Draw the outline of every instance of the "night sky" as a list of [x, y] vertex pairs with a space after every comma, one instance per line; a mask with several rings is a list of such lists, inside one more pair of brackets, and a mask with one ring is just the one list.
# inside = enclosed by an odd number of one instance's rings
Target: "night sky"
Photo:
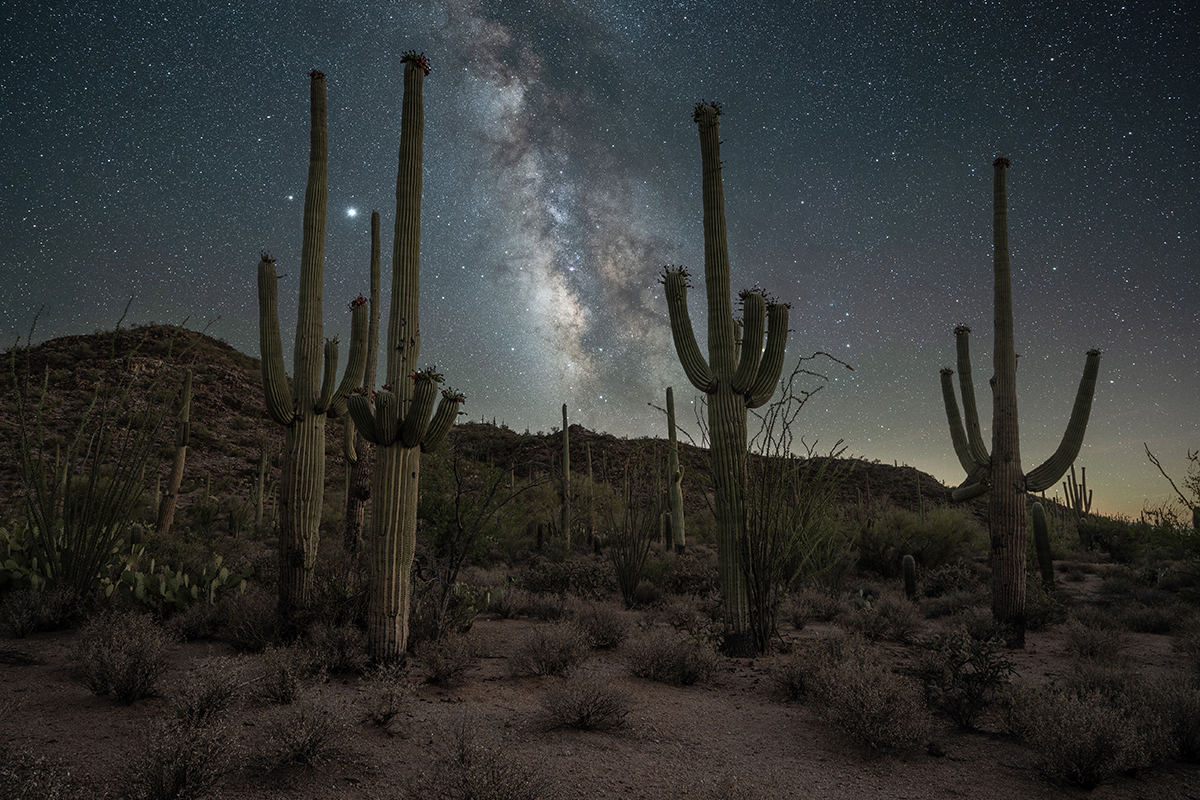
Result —
[[[258, 356], [256, 266], [261, 249], [278, 258], [283, 336], [289, 367], [308, 152], [308, 71], [320, 68], [328, 78], [330, 175], [325, 281], [325, 335], [348, 337], [347, 301], [368, 288], [370, 210], [383, 213], [385, 298], [388, 290], [404, 50], [428, 55], [422, 248], [422, 357], [467, 396], [467, 417], [549, 432], [567, 402], [572, 423], [624, 436], [665, 435], [664, 389], [672, 384], [685, 415], [695, 395], [675, 357], [658, 273], [668, 262], [703, 271], [699, 149], [691, 108], [700, 99], [721, 101], [724, 172], [733, 290], [757, 285], [793, 305], [787, 360], [824, 350], [855, 367], [815, 363], [831, 379], [800, 416], [800, 433], [823, 448], [843, 438], [852, 455], [915, 466], [953, 484], [961, 480], [942, 408], [938, 369], [954, 365], [954, 325], [972, 325], [973, 362], [988, 435], [987, 377], [991, 374], [991, 162], [1007, 155], [1023, 460], [1029, 470], [1052, 453], [1065, 427], [1088, 348], [1104, 351], [1093, 414], [1081, 456], [1098, 510], [1133, 515], [1170, 492], [1142, 451], [1144, 441], [1181, 479], [1187, 448], [1200, 448], [1200, 146], [1200, 23], [1190, 3], [768, 2], [260, 2], [210, 3], [114, 1], [5, 4], [0, 32], [0, 293], [0, 334], [15, 342], [44, 304], [35, 340], [111, 328], [131, 295], [130, 323], [189, 321], [245, 352]], [[702, 280], [690, 297], [701, 347], [706, 338]]]

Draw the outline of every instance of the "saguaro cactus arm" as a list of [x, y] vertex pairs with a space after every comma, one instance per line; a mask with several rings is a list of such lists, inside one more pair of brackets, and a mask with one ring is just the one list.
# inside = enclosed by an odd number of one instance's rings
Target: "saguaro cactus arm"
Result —
[[336, 389], [332, 388], [336, 379], [337, 355], [337, 338], [330, 340], [326, 347], [326, 368], [322, 386], [321, 400], [317, 407], [318, 412], [323, 412], [334, 418], [340, 417], [346, 414], [346, 398], [349, 393], [362, 384], [367, 357], [369, 321], [370, 312], [366, 299], [360, 295], [348, 305], [352, 313], [350, 347], [346, 369], [340, 382], [336, 384]]
[[732, 379], [732, 388], [735, 393], [746, 394], [757, 376], [762, 356], [762, 345], [766, 312], [766, 301], [760, 292], [750, 290], [742, 292], [740, 296], [742, 303], [742, 341], [737, 368]]
[[1057, 483], [1078, 456], [1085, 434], [1095, 390], [1101, 353], [1095, 349], [1088, 352], [1083, 373], [1067, 428], [1055, 453], [1045, 462], [1026, 475], [1026, 491], [1041, 492]]
[[465, 396], [450, 388], [441, 391], [441, 399], [432, 419], [420, 444], [422, 453], [434, 452], [443, 443], [459, 413], [459, 408], [465, 401]]
[[754, 382], [746, 393], [748, 408], [754, 409], [766, 404], [774, 393], [780, 378], [784, 362], [790, 305], [783, 303], [768, 303], [767, 308], [768, 321], [766, 343]]
[[715, 378], [707, 361], [700, 351], [690, 319], [687, 303], [687, 291], [690, 285], [689, 274], [683, 267], [666, 266], [661, 277], [668, 303], [668, 310], [673, 341], [688, 380], [698, 389], [706, 393], [711, 393], [715, 388]]
[[295, 409], [291, 399], [283, 358], [277, 307], [277, 280], [274, 257], [263, 251], [258, 268], [259, 326], [260, 334], [261, 368], [267, 411], [272, 420], [281, 425], [289, 425], [295, 417]]
[[940, 371], [943, 399], [953, 445], [956, 454], [965, 472], [971, 473], [977, 466], [969, 451], [966, 434], [964, 428], [953, 386], [954, 369], [944, 368]]
[[958, 373], [966, 428], [968, 452], [975, 465], [986, 464], [990, 461], [989, 449], [985, 444], [982, 436], [972, 374], [969, 345], [970, 328], [965, 325], [960, 325], [955, 328]]

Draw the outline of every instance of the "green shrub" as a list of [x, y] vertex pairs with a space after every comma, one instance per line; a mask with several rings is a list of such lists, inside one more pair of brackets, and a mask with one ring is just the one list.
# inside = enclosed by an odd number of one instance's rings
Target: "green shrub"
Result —
[[944, 713], [961, 729], [972, 730], [979, 715], [993, 700], [1010, 679], [1015, 669], [1013, 662], [1006, 656], [1004, 643], [998, 639], [981, 640], [972, 636], [963, 628], [946, 635], [936, 637], [923, 644], [927, 651], [917, 666], [917, 673], [924, 681], [927, 700], [932, 707]]
[[587, 731], [610, 731], [622, 727], [632, 709], [632, 704], [627, 693], [602, 676], [591, 674], [578, 673], [565, 681], [549, 689], [542, 698], [542, 706], [553, 727], [565, 727]]
[[888, 577], [899, 577], [901, 573], [901, 562], [904, 555], [912, 555], [919, 566], [927, 570], [933, 570], [969, 557], [979, 550], [986, 539], [985, 532], [967, 509], [953, 506], [929, 508], [923, 520], [920, 514], [889, 506], [872, 525], [864, 527], [857, 543], [859, 568]]
[[709, 639], [694, 637], [684, 638], [671, 631], [658, 629], [629, 643], [627, 661], [631, 674], [637, 677], [678, 686], [686, 686], [709, 681], [718, 669], [721, 661]]
[[72, 657], [74, 675], [97, 695], [112, 693], [117, 700], [129, 704], [152, 694], [165, 671], [174, 640], [170, 634], [147, 615], [132, 613], [105, 613], [94, 618], [81, 629]]
[[589, 657], [590, 651], [587, 635], [577, 625], [567, 622], [558, 622], [537, 627], [529, 633], [521, 644], [513, 662], [513, 673], [520, 675], [551, 675], [568, 676]]

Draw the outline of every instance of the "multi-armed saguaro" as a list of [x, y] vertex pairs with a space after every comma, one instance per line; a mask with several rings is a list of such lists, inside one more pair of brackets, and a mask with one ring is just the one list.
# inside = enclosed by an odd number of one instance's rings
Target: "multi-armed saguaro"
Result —
[[[730, 291], [730, 273], [725, 221], [719, 127], [720, 104], [701, 102], [693, 109], [701, 143], [705, 278], [708, 312], [708, 360], [700, 353], [687, 308], [688, 273], [682, 267], [666, 267], [663, 274], [674, 345], [690, 383], [708, 395], [710, 450], [716, 502], [720, 577], [727, 628], [724, 647], [734, 656], [754, 655], [755, 645], [740, 554], [745, 533], [745, 506], [747, 439], [746, 428], [747, 408], [759, 408], [771, 398], [781, 373], [788, 327], [788, 305], [768, 301], [761, 291], [742, 291], [742, 339], [739, 347]], [[765, 326], [767, 331], [765, 350], [762, 345]]]
[[387, 337], [387, 384], [372, 398], [362, 391], [349, 396], [349, 411], [363, 438], [377, 447], [373, 480], [370, 549], [372, 575], [368, 613], [368, 648], [375, 661], [395, 661], [403, 656], [407, 643], [411, 590], [410, 574], [415, 548], [420, 453], [434, 449], [445, 439], [465, 398], [451, 389], [443, 390], [435, 413], [434, 404], [442, 377], [433, 368], [417, 371], [420, 342], [418, 314], [420, 255], [420, 219], [423, 159], [423, 80], [430, 70], [426, 58], [411, 51], [404, 53], [404, 89], [396, 191], [392, 291]]
[[290, 392], [284, 365], [277, 310], [277, 278], [274, 259], [264, 252], [258, 266], [259, 325], [263, 383], [268, 415], [286, 429], [281, 476], [279, 535], [280, 540], [279, 613], [284, 623], [295, 624], [298, 612], [309, 606], [317, 549], [325, 476], [325, 419], [342, 415], [346, 407], [344, 395], [361, 382], [366, 358], [367, 310], [364, 303], [353, 302], [350, 353], [345, 375], [335, 389], [338, 356], [336, 339], [323, 340], [322, 301], [328, 166], [328, 140], [326, 122], [326, 84], [324, 74], [314, 70], [310, 74], [311, 135], [309, 172], [305, 195], [298, 312], [294, 349], [293, 377]]
[[990, 453], [983, 442], [973, 388], [969, 350], [969, 327], [959, 325], [955, 330], [960, 387], [966, 422], [965, 429], [953, 388], [953, 369], [941, 369], [941, 385], [954, 449], [968, 477], [954, 493], [954, 499], [963, 500], [989, 493], [989, 526], [991, 531], [993, 583], [993, 616], [1013, 628], [1012, 646], [1024, 646], [1027, 527], [1026, 493], [1044, 491], [1059, 480], [1078, 455], [1089, 418], [1101, 353], [1097, 350], [1089, 351], [1066, 432], [1053, 456], [1029, 473], [1022, 472], [1019, 442], [1013, 314], [1007, 218], [1006, 169], [1011, 165], [1006, 157], [994, 161], [994, 355], [992, 445]]

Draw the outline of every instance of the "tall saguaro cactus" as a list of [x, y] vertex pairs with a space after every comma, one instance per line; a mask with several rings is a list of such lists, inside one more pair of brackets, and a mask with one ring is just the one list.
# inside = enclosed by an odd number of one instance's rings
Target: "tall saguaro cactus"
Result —
[[[726, 233], [719, 127], [720, 104], [701, 102], [693, 109], [701, 146], [705, 281], [708, 311], [708, 360], [699, 350], [687, 308], [688, 273], [682, 267], [666, 267], [663, 274], [674, 344], [689, 381], [708, 396], [710, 451], [716, 502], [719, 571], [726, 619], [725, 649], [733, 656], [754, 655], [755, 644], [741, 560], [742, 544], [746, 529], [745, 508], [747, 440], [746, 425], [747, 409], [760, 407], [770, 399], [781, 374], [788, 326], [788, 305], [768, 301], [763, 293], [754, 290], [742, 292], [741, 346], [730, 293], [730, 271]], [[767, 331], [763, 348], [764, 326]]]
[[442, 390], [436, 413], [433, 409], [442, 377], [432, 369], [417, 371], [420, 344], [419, 315], [420, 227], [423, 157], [423, 80], [430, 70], [426, 58], [411, 51], [404, 53], [404, 87], [396, 193], [392, 289], [387, 341], [386, 385], [373, 397], [363, 391], [349, 396], [350, 413], [363, 438], [377, 447], [373, 479], [370, 549], [371, 583], [368, 616], [368, 647], [373, 660], [384, 662], [399, 660], [406, 651], [411, 594], [411, 566], [415, 550], [418, 489], [421, 453], [436, 448], [445, 439], [465, 398], [451, 389]]
[[172, 524], [184, 470], [186, 455], [190, 440], [190, 411], [192, 392], [192, 370], [188, 369], [185, 374], [175, 453], [165, 492], [159, 507], [156, 529], [159, 534], [166, 534], [170, 529]]
[[1011, 164], [1006, 157], [994, 161], [993, 239], [994, 253], [994, 355], [992, 445], [990, 453], [983, 443], [971, 374], [968, 327], [960, 325], [955, 329], [959, 378], [965, 427], [953, 389], [953, 369], [941, 370], [941, 386], [954, 449], [968, 477], [954, 493], [955, 499], [968, 499], [988, 493], [993, 575], [993, 617], [1013, 628], [1012, 646], [1023, 647], [1025, 623], [1027, 522], [1026, 492], [1042, 492], [1060, 479], [1078, 455], [1089, 418], [1101, 353], [1097, 350], [1089, 351], [1066, 432], [1057, 448], [1047, 461], [1028, 473], [1022, 472], [1019, 443], [1013, 313], [1007, 219], [1006, 171]]
[[561, 525], [564, 542], [568, 545], [572, 544], [571, 528], [573, 520], [572, 515], [572, 492], [570, 468], [570, 443], [567, 406], [564, 402], [562, 406], [562, 418], [563, 422], [562, 435], [562, 490]]
[[[374, 448], [358, 432], [350, 416], [344, 420], [344, 441], [343, 448], [349, 474], [344, 529], [343, 545], [346, 553], [356, 553], [361, 543], [366, 504], [370, 496], [371, 473], [374, 462]], [[373, 209], [371, 219], [370, 285], [366, 364], [361, 389], [368, 391], [373, 389], [376, 377], [377, 363], [381, 271], [380, 214]]]
[[311, 138], [309, 168], [304, 207], [299, 302], [293, 357], [293, 376], [290, 392], [284, 366], [277, 308], [277, 278], [274, 259], [264, 252], [258, 266], [259, 325], [263, 385], [269, 417], [285, 428], [279, 515], [279, 615], [285, 625], [294, 625], [310, 601], [324, 491], [326, 417], [340, 416], [346, 409], [344, 395], [361, 383], [366, 357], [367, 310], [363, 302], [350, 303], [353, 312], [348, 367], [335, 389], [338, 357], [336, 339], [323, 341], [322, 308], [325, 227], [327, 198], [328, 144], [326, 121], [326, 82], [323, 74], [315, 70], [310, 73]]

